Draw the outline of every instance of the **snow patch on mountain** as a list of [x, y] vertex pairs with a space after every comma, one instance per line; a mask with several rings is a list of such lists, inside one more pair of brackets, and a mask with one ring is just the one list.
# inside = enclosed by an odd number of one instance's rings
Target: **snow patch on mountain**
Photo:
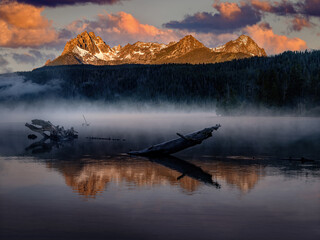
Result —
[[86, 56], [86, 55], [90, 54], [89, 51], [87, 51], [77, 46], [76, 46], [73, 51], [75, 53], [81, 56], [82, 57]]

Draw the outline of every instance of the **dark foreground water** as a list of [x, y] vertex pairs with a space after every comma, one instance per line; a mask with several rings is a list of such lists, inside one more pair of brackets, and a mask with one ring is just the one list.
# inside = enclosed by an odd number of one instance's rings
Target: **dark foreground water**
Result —
[[[60, 144], [48, 141], [44, 144], [34, 144], [41, 139], [31, 140], [27, 139], [28, 131], [21, 120], [0, 123], [0, 239], [42, 239], [190, 239], [320, 239], [320, 118], [224, 118], [211, 115], [199, 113], [195, 114], [119, 114], [91, 115], [87, 116], [90, 127], [81, 127], [81, 116], [73, 119], [59, 116], [55, 119], [50, 118], [51, 122], [69, 127], [74, 126], [79, 132], [79, 138], [73, 142]], [[173, 157], [157, 158], [129, 157], [126, 152], [147, 147], [176, 137], [176, 131], [184, 134], [214, 125], [218, 122], [223, 126], [209, 139], [197, 146], [181, 152]], [[90, 140], [85, 137], [104, 137], [112, 140]]]

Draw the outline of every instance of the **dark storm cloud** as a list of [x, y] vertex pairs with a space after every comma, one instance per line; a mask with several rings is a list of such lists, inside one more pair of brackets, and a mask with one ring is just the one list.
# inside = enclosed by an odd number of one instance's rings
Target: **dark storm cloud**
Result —
[[289, 31], [300, 31], [305, 28], [310, 28], [316, 25], [311, 22], [310, 17], [320, 17], [320, 0], [307, 0], [295, 2], [289, 1], [284, 0], [276, 2], [271, 2], [263, 0], [251, 0], [250, 2], [253, 8], [262, 13], [271, 13], [280, 16], [289, 16], [293, 17], [291, 22], [291, 26], [289, 26]]
[[302, 13], [309, 16], [313, 16], [320, 17], [320, 0], [306, 0], [302, 3], [298, 3], [298, 7], [299, 6], [303, 9]]
[[220, 33], [233, 32], [247, 26], [252, 26], [260, 22], [265, 13], [270, 13], [279, 16], [289, 16], [294, 18], [291, 22], [290, 30], [296, 31], [300, 31], [304, 28], [315, 26], [310, 20], [311, 17], [320, 17], [320, 0], [312, 0], [294, 1], [282, 0], [278, 1], [256, 0], [249, 0], [245, 2], [236, 3], [231, 1], [222, 2], [219, 0], [215, 0], [213, 6], [219, 13], [201, 12], [191, 15], [186, 15], [184, 19], [180, 21], [170, 21], [162, 26], [173, 29], [180, 29], [189, 30], [197, 32], [207, 32]]
[[249, 5], [243, 5], [239, 6], [233, 3], [232, 2], [232, 6], [223, 6], [227, 3], [223, 3], [216, 5], [215, 3], [214, 7], [220, 12], [218, 13], [200, 12], [193, 15], [188, 15], [181, 21], [171, 21], [165, 24], [164, 23], [164, 27], [175, 29], [184, 29], [199, 32], [212, 32], [216, 33], [231, 32], [239, 29], [248, 25], [253, 25], [257, 23], [261, 20], [261, 13], [253, 8]]
[[262, 0], [251, 0], [251, 4], [254, 8], [263, 12], [267, 12], [276, 14], [277, 15], [282, 15], [295, 14], [297, 13], [296, 6], [294, 3], [286, 1], [284, 1], [273, 3], [268, 1]]
[[281, 0], [283, 1], [271, 2], [263, 0], [251, 0], [251, 4], [254, 8], [263, 12], [267, 12], [282, 16], [286, 15], [290, 15], [299, 14], [307, 16], [305, 17], [309, 17], [313, 16], [316, 17], [320, 17], [320, 0], [307, 0], [295, 2], [291, 1]]
[[101, 4], [99, 5], [106, 4], [113, 4], [123, 1], [121, 0], [17, 0], [17, 2], [22, 3], [30, 4], [36, 6], [42, 6], [53, 7], [71, 5], [82, 5], [91, 3], [94, 4]]

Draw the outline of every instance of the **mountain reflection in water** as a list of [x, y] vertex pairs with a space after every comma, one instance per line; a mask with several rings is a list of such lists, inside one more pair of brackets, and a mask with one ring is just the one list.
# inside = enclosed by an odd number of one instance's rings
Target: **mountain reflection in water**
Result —
[[241, 190], [241, 192], [246, 193], [250, 191], [257, 184], [259, 180], [265, 176], [265, 167], [261, 165], [255, 165], [257, 164], [241, 166], [233, 164], [227, 163], [219, 162], [212, 167], [216, 175], [216, 180], [224, 180], [228, 185], [235, 186]]
[[[58, 123], [64, 126], [75, 126], [79, 133], [79, 138], [72, 142], [57, 143], [48, 141], [30, 140], [26, 137], [30, 132], [25, 128], [23, 123], [10, 123], [0, 124], [1, 135], [6, 137], [0, 138], [0, 239], [30, 239], [34, 240], [53, 239], [122, 239], [187, 239], [256, 239], [267, 240], [275, 238], [280, 239], [319, 239], [320, 235], [319, 229], [320, 135], [319, 120], [315, 118], [221, 118], [203, 117], [193, 114], [186, 116], [129, 116], [107, 116], [99, 122], [92, 122], [89, 128], [74, 125], [74, 121], [62, 121]], [[220, 122], [223, 128], [211, 138], [199, 145], [181, 152], [170, 158], [155, 158], [131, 157], [125, 153], [175, 138], [175, 132], [188, 133]], [[107, 141], [87, 139], [87, 136], [115, 139], [127, 139], [124, 141]], [[315, 161], [298, 161], [303, 157]]]
[[196, 165], [202, 162], [195, 162], [191, 163], [175, 157], [160, 158], [154, 159], [136, 157], [132, 158], [127, 156], [115, 156], [105, 160], [83, 159], [80, 161], [49, 161], [45, 163], [47, 168], [57, 170], [63, 175], [66, 184], [72, 188], [77, 193], [88, 198], [94, 198], [108, 188], [108, 183], [114, 182], [118, 185], [133, 184], [135, 188], [140, 187], [152, 187], [158, 185], [167, 185], [178, 186], [186, 192], [190, 194], [198, 190], [201, 185], [205, 184], [214, 188], [220, 188], [219, 181], [225, 181], [228, 185], [237, 187], [241, 192], [245, 193], [252, 189], [264, 175], [264, 167], [259, 165], [251, 165], [241, 168], [236, 164], [214, 161], [206, 164], [201, 168]]
[[[125, 184], [134, 184], [135, 187], [151, 187], [157, 185], [174, 185], [179, 186], [184, 190], [190, 193], [194, 192], [203, 183], [216, 186], [220, 186], [213, 182], [210, 174], [206, 173], [196, 166], [179, 159], [171, 157], [160, 159], [152, 159], [144, 158], [121, 156], [116, 156], [105, 160], [100, 160], [84, 159], [80, 162], [74, 161], [54, 161], [45, 163], [47, 167], [61, 172], [65, 179], [66, 184], [79, 194], [89, 198], [93, 197], [102, 192], [107, 188], [108, 183], [114, 182], [118, 185]], [[164, 166], [163, 164], [156, 164], [155, 161], [167, 164], [171, 164], [171, 167]], [[185, 170], [189, 172], [182, 172]]]
[[55, 156], [61, 155], [63, 159], [52, 161], [45, 161], [47, 168], [59, 171], [65, 177], [65, 183], [73, 189], [77, 193], [87, 198], [94, 198], [100, 193], [106, 190], [108, 183], [114, 182], [119, 185], [124, 183], [129, 184], [134, 184], [135, 187], [162, 185], [167, 185], [178, 186], [190, 194], [194, 192], [203, 184], [211, 185], [219, 189], [221, 186], [217, 181], [221, 180], [232, 186], [236, 186], [241, 192], [245, 193], [252, 189], [259, 180], [264, 175], [263, 170], [265, 168], [260, 165], [246, 165], [239, 169], [238, 165], [216, 161], [210, 163], [206, 162], [205, 171], [197, 165], [202, 163], [198, 161], [192, 163], [173, 156], [159, 157], [133, 157], [126, 155], [118, 155], [100, 159], [92, 158], [83, 158], [83, 154], [73, 159], [64, 159], [67, 154], [65, 147], [74, 143], [72, 142], [58, 142], [46, 139], [41, 139], [32, 143], [25, 149], [27, 153], [41, 158], [41, 154], [46, 154], [55, 150]]

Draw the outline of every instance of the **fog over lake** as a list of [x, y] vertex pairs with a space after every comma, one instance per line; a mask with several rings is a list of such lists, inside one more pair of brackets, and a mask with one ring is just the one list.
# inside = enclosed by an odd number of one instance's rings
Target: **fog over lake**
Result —
[[[109, 105], [102, 109], [83, 105], [76, 108], [46, 108], [2, 110], [6, 112], [0, 120], [0, 198], [0, 237], [5, 239], [56, 239], [193, 239], [269, 239], [274, 236], [284, 239], [318, 239], [320, 219], [320, 137], [319, 118], [295, 117], [220, 117], [213, 111], [198, 111], [134, 109], [113, 110]], [[127, 152], [141, 149], [178, 137], [176, 133], [187, 134], [219, 123], [222, 127], [201, 144], [167, 157], [150, 158], [130, 156]], [[41, 136], [34, 140], [26, 138], [32, 132], [23, 125], [35, 118], [49, 120], [54, 124], [69, 128], [73, 126], [79, 133], [79, 138], [69, 142], [58, 143], [48, 140], [40, 144]], [[82, 113], [91, 126], [82, 126], [83, 121]], [[100, 139], [88, 139], [87, 137], [104, 138]]]

